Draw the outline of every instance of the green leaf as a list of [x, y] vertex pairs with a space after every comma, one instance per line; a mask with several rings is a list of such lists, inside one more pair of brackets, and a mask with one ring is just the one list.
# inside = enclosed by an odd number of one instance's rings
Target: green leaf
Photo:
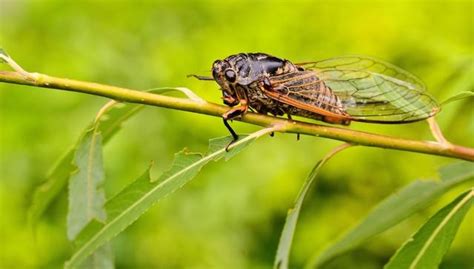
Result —
[[231, 141], [229, 137], [214, 139], [210, 140], [209, 148], [209, 152], [204, 156], [198, 153], [194, 153], [184, 150], [176, 154], [170, 169], [165, 172], [156, 180], [152, 180], [149, 175], [149, 171], [147, 171], [139, 178], [124, 189], [114, 197], [107, 201], [106, 208], [108, 215], [108, 220], [103, 226], [93, 221], [78, 238], [78, 248], [71, 258], [66, 264], [65, 268], [74, 268], [92, 253], [96, 249], [118, 234], [131, 224], [155, 203], [164, 197], [180, 188], [194, 177], [200, 170], [205, 165], [209, 162], [218, 160], [224, 157], [228, 159], [238, 153], [246, 146], [257, 138], [274, 130], [275, 129], [264, 129], [243, 138], [233, 144], [230, 148], [230, 152], [225, 151], [226, 145]]
[[474, 165], [472, 162], [460, 161], [459, 162], [455, 162], [440, 168], [439, 170], [439, 174], [442, 181], [447, 183], [450, 184], [447, 182], [452, 182], [456, 183], [460, 181], [464, 182], [465, 180], [469, 179], [474, 178]]
[[455, 236], [462, 221], [472, 204], [474, 193], [474, 189], [473, 189], [461, 195], [448, 205], [441, 209], [433, 216], [408, 240], [404, 244], [395, 254], [384, 268], [389, 269], [397, 269], [438, 268], [443, 257], [448, 250]]
[[[81, 139], [78, 146], [75, 151], [73, 163], [76, 169], [71, 175], [69, 181], [69, 207], [67, 221], [67, 231], [69, 240], [73, 240], [92, 219], [105, 222], [106, 218], [106, 212], [104, 208], [105, 198], [105, 194], [102, 185], [105, 179], [102, 156], [102, 138], [100, 133], [96, 132], [96, 129], [90, 129]], [[107, 244], [96, 250], [90, 257], [80, 264], [79, 268], [94, 268], [101, 269], [114, 268], [112, 251], [109, 245]]]
[[288, 268], [289, 258], [292, 242], [297, 222], [302, 205], [306, 194], [309, 188], [312, 184], [318, 174], [320, 169], [324, 163], [322, 159], [315, 165], [307, 179], [305, 181], [298, 195], [293, 208], [289, 209], [286, 219], [285, 223], [280, 239], [274, 264], [274, 268]]
[[440, 173], [441, 181], [429, 180], [418, 180], [401, 189], [396, 193], [391, 195], [374, 208], [364, 220], [359, 224], [348, 232], [341, 238], [324, 250], [314, 259], [308, 263], [308, 267], [312, 268], [317, 267], [350, 250], [358, 246], [365, 241], [374, 236], [394, 226], [418, 211], [430, 205], [436, 199], [457, 185], [474, 178], [474, 164], [469, 162], [462, 161], [451, 164], [440, 169]]
[[450, 97], [442, 102], [441, 105], [443, 105], [443, 106], [449, 103], [463, 99], [471, 97], [474, 97], [474, 92], [472, 91], [462, 91], [457, 94], [451, 97]]
[[[28, 222], [32, 225], [34, 225], [57, 196], [61, 194], [67, 185], [67, 181], [71, 173], [75, 168], [71, 165], [73, 158], [76, 145], [69, 149], [66, 153], [57, 163], [49, 173], [48, 172], [47, 180], [35, 189], [30, 207], [28, 211]], [[109, 140], [121, 127], [122, 123], [144, 107], [143, 105], [137, 105], [118, 103], [111, 107], [99, 117], [98, 131], [101, 132], [103, 140], [102, 143], [106, 144]], [[82, 136], [94, 126], [92, 122], [84, 131]]]
[[75, 268], [84, 269], [111, 269], [115, 268], [114, 263], [114, 257], [112, 249], [110, 245], [109, 244], [105, 244], [94, 251], [94, 253], [78, 266]]
[[71, 175], [69, 182], [69, 207], [67, 219], [67, 232], [69, 240], [73, 240], [80, 231], [93, 219], [105, 222], [106, 217], [106, 213], [103, 207], [105, 202], [105, 195], [102, 186], [105, 177], [103, 168], [102, 151], [102, 139], [101, 134], [94, 129], [90, 129], [83, 137], [79, 143], [74, 155], [74, 159], [73, 163], [76, 169]]
[[346, 148], [350, 146], [350, 144], [343, 144], [329, 152], [326, 156], [315, 165], [307, 178], [304, 183], [297, 196], [294, 206], [288, 211], [284, 227], [280, 238], [278, 247], [277, 252], [274, 263], [274, 267], [279, 269], [284, 268], [284, 269], [288, 268], [290, 251], [295, 230], [300, 211], [307, 192], [318, 174], [321, 167], [333, 156], [337, 153]]

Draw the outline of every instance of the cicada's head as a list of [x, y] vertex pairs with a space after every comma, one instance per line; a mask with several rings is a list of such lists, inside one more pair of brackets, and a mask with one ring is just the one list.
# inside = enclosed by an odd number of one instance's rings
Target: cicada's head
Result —
[[212, 68], [212, 72], [214, 80], [218, 83], [222, 90], [224, 104], [231, 106], [236, 106], [239, 102], [236, 91], [237, 77], [237, 73], [229, 62], [225, 60], [216, 60], [213, 64]]

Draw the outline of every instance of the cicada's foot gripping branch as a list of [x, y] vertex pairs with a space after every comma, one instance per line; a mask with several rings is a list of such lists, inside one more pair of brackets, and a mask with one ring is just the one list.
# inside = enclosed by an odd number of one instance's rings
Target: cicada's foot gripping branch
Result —
[[241, 100], [241, 106], [233, 108], [228, 111], [222, 115], [224, 125], [225, 125], [228, 130], [231, 134], [233, 139], [226, 147], [225, 150], [228, 151], [229, 147], [235, 142], [237, 141], [239, 137], [236, 133], [232, 128], [228, 122], [230, 120], [236, 119], [240, 117], [246, 113], [248, 109], [248, 106], [245, 100]]

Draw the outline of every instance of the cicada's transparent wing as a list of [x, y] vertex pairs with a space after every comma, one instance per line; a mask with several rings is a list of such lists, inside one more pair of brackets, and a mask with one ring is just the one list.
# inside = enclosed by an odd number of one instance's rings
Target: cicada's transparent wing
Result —
[[297, 64], [307, 70], [313, 70], [316, 74], [334, 93], [339, 98], [347, 113], [356, 121], [387, 123], [400, 123], [417, 121], [431, 117], [439, 111], [439, 107], [435, 100], [426, 91], [423, 83], [413, 75], [391, 64], [370, 58], [355, 56], [328, 59], [320, 61]]

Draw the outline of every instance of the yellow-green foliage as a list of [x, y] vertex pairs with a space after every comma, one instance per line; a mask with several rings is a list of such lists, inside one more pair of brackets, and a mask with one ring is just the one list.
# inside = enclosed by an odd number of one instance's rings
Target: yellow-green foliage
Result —
[[[439, 102], [459, 92], [473, 90], [473, 1], [170, 1], [22, 1], [6, 0], [0, 2], [0, 46], [28, 71], [128, 87], [136, 89], [183, 86], [191, 89], [206, 100], [221, 102], [218, 85], [185, 77], [192, 73], [207, 75], [214, 60], [239, 52], [265, 52], [297, 62], [309, 61], [350, 54], [374, 56], [400, 66], [421, 78]], [[191, 183], [160, 202], [112, 242], [117, 268], [271, 268], [287, 211], [310, 170], [322, 156], [339, 143], [331, 140], [304, 136], [297, 142], [294, 134], [276, 134], [274, 138], [264, 137], [227, 162], [209, 163]], [[69, 149], [106, 100], [93, 96], [6, 84], [0, 84], [0, 268], [60, 268], [73, 252], [66, 237], [67, 191], [54, 202], [38, 225], [35, 238], [26, 225], [26, 214], [34, 187], [40, 183], [58, 158]], [[435, 178], [437, 169], [453, 160], [433, 156], [355, 146], [335, 156], [321, 171], [303, 206], [295, 236], [289, 265], [302, 266], [312, 256], [352, 226], [382, 199], [414, 179]], [[152, 159], [155, 163], [152, 173], [155, 177], [171, 164], [174, 153], [185, 147], [205, 153], [209, 138], [228, 135], [220, 119], [185, 112], [149, 107], [130, 119], [104, 148], [105, 184], [106, 197], [111, 197], [145, 171]], [[338, 260], [333, 268], [381, 268], [403, 242], [431, 215], [460, 193], [452, 191], [439, 202]], [[454, 143], [472, 147], [474, 143], [473, 98], [450, 103], [443, 108], [437, 119], [447, 138]], [[467, 268], [472, 265], [473, 212], [466, 217], [441, 268]], [[351, 128], [417, 139], [431, 139], [427, 123], [385, 126], [354, 123]], [[251, 133], [257, 127], [235, 122], [232, 127], [240, 133]]]

